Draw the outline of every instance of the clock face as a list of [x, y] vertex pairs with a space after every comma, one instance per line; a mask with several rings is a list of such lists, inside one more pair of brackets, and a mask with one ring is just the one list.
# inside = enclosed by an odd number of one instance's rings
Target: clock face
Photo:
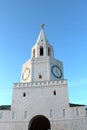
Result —
[[24, 72], [23, 73], [22, 78], [25, 82], [29, 77], [30, 73], [30, 69], [29, 68], [25, 68]]
[[58, 66], [54, 65], [55, 66], [52, 66], [51, 70], [53, 75], [57, 78], [61, 78], [62, 76], [62, 72], [60, 68]]

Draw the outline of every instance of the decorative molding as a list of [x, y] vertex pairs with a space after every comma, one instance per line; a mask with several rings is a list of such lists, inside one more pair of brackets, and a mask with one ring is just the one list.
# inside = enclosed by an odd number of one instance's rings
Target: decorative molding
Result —
[[14, 88], [27, 87], [43, 87], [46, 86], [44, 87], [50, 86], [54, 86], [63, 85], [67, 84], [67, 80], [55, 80], [53, 81], [40, 81], [34, 82], [20, 83], [14, 83]]

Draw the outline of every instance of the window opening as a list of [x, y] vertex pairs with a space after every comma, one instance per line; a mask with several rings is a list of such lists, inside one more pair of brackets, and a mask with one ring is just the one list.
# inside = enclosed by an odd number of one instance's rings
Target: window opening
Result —
[[86, 117], [87, 115], [87, 108], [85, 109], [86, 113]]
[[50, 118], [52, 118], [52, 109], [50, 109]]
[[51, 50], [52, 49], [48, 48], [48, 56], [51, 56]]
[[43, 39], [41, 39], [41, 42], [43, 42]]
[[33, 57], [35, 57], [35, 48], [33, 51]]
[[23, 97], [27, 96], [26, 95], [25, 91], [23, 94]]
[[25, 111], [24, 116], [25, 120], [27, 117], [27, 111]]
[[79, 110], [80, 109], [76, 108], [76, 113], [77, 117], [79, 114]]
[[14, 119], [15, 115], [15, 111], [13, 111], [12, 115], [12, 119]]
[[63, 117], [67, 116], [66, 115], [66, 111], [67, 110], [63, 109]]
[[56, 91], [54, 89], [53, 94], [56, 95]]
[[43, 47], [40, 47], [40, 56], [43, 56]]
[[0, 119], [2, 119], [2, 112], [0, 112]]
[[41, 73], [39, 76], [39, 79], [43, 78], [42, 77]]

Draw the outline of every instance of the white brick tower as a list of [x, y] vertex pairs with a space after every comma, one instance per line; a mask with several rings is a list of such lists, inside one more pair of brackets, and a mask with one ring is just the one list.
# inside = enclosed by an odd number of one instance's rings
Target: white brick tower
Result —
[[87, 130], [87, 110], [84, 105], [74, 104], [69, 103], [67, 85], [67, 80], [64, 79], [63, 65], [62, 62], [54, 58], [54, 52], [53, 48], [49, 43], [45, 35], [44, 30], [44, 25], [41, 25], [41, 30], [38, 38], [35, 45], [33, 46], [32, 51], [31, 59], [26, 62], [22, 67], [22, 74], [21, 78], [22, 78], [20, 83], [14, 83], [12, 99], [12, 104], [8, 106], [9, 105], [0, 106], [0, 130]]
[[26, 62], [23, 66], [22, 73], [22, 82], [26, 82], [39, 81], [46, 81], [55, 80], [62, 79], [64, 78], [63, 73], [63, 65], [61, 61], [54, 59], [54, 52], [53, 48], [49, 43], [49, 41], [48, 41], [44, 32], [44, 25], [42, 25], [41, 28], [41, 30], [35, 45], [33, 46], [32, 51], [32, 55], [30, 60]]

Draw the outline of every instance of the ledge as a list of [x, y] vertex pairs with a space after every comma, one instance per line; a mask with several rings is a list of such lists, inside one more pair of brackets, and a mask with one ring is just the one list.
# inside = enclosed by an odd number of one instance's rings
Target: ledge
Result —
[[56, 80], [54, 81], [40, 81], [34, 82], [30, 82], [22, 83], [24, 82], [18, 83], [14, 83], [14, 88], [17, 87], [15, 88], [22, 87], [36, 87], [43, 86], [41, 87], [48, 86], [55, 86], [67, 84], [67, 80]]

